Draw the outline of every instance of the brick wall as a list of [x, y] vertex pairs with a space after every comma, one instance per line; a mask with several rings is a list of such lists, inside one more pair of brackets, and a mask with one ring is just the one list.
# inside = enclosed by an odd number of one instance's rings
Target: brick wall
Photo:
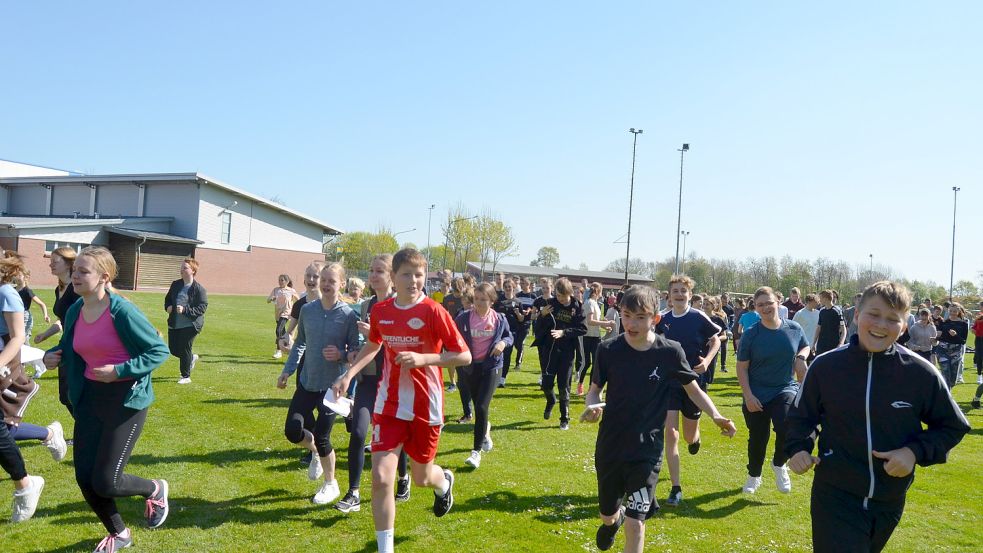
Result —
[[55, 287], [58, 283], [57, 277], [51, 274], [49, 265], [50, 259], [45, 256], [45, 240], [21, 238], [18, 238], [17, 252], [24, 257], [25, 265], [31, 274], [30, 283], [32, 287]]
[[249, 252], [240, 252], [201, 248], [196, 249], [195, 257], [200, 265], [197, 278], [209, 293], [250, 294], [268, 294], [277, 284], [278, 274], [287, 274], [293, 279], [294, 289], [303, 290], [303, 272], [310, 263], [317, 259], [323, 260], [325, 256], [315, 253], [273, 249], [253, 246]]

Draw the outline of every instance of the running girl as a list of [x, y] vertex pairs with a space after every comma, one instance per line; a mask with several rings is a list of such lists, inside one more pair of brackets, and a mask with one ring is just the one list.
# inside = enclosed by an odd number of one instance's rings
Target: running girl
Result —
[[272, 290], [267, 299], [267, 303], [274, 303], [274, 317], [276, 322], [275, 335], [275, 340], [276, 348], [272, 358], [277, 359], [282, 357], [281, 345], [286, 337], [286, 330], [289, 320], [292, 305], [300, 297], [293, 288], [291, 278], [285, 274], [281, 274], [278, 278], [278, 284], [280, 285]]
[[71, 306], [65, 316], [64, 332], [59, 345], [44, 355], [45, 366], [52, 368], [60, 363], [67, 376], [69, 398], [75, 410], [74, 457], [76, 479], [85, 499], [110, 534], [97, 545], [96, 552], [109, 552], [133, 545], [133, 535], [122, 519], [115, 501], [117, 497], [140, 496], [146, 498], [146, 524], [150, 529], [163, 525], [169, 513], [167, 480], [150, 480], [123, 473], [146, 420], [148, 409], [154, 398], [150, 374], [169, 357], [168, 349], [156, 330], [136, 307], [117, 293], [111, 284], [117, 273], [117, 265], [109, 250], [91, 245], [79, 254], [72, 272], [72, 284], [83, 300]]
[[[277, 383], [278, 388], [285, 389], [290, 377], [297, 368], [301, 356], [305, 357], [304, 368], [289, 407], [284, 429], [284, 434], [290, 442], [316, 453], [309, 465], [308, 478], [315, 481], [323, 475], [324, 481], [312, 499], [313, 504], [324, 505], [333, 501], [341, 494], [335, 476], [335, 453], [330, 437], [336, 414], [323, 404], [325, 393], [344, 371], [343, 364], [349, 353], [358, 349], [357, 315], [340, 297], [346, 281], [344, 267], [338, 263], [333, 263], [320, 270], [320, 301], [310, 301], [301, 309], [297, 336]], [[308, 347], [312, 354], [309, 358], [305, 354]]]
[[[63, 330], [68, 309], [80, 298], [75, 291], [71, 280], [73, 268], [77, 255], [74, 249], [67, 247], [61, 247], [51, 251], [49, 266], [52, 275], [58, 277], [58, 284], [55, 289], [55, 301], [52, 309], [58, 321], [43, 332], [34, 337], [34, 343], [39, 344]], [[73, 408], [69, 398], [68, 383], [66, 373], [60, 370], [58, 374], [59, 384], [59, 400], [72, 415]]]

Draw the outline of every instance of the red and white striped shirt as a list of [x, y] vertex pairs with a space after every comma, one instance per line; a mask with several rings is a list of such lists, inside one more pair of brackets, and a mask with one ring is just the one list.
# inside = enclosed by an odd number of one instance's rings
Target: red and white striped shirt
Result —
[[443, 380], [441, 367], [431, 366], [409, 369], [404, 369], [394, 363], [397, 353], [409, 351], [424, 354], [440, 353], [444, 350], [455, 352], [467, 351], [467, 346], [450, 314], [442, 306], [422, 294], [421, 299], [412, 305], [402, 306], [396, 304], [395, 297], [378, 302], [371, 311], [369, 340], [384, 347], [385, 361], [380, 381], [374, 413], [409, 421], [417, 419], [426, 420], [431, 426], [443, 424]]

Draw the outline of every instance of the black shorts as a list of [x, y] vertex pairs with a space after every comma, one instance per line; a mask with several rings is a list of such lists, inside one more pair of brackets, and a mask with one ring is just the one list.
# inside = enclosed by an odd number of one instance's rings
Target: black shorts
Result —
[[625, 516], [640, 521], [646, 520], [659, 474], [659, 462], [655, 461], [606, 462], [600, 461], [595, 462], [598, 485], [599, 510], [602, 515], [609, 516], [616, 514], [624, 502]]
[[672, 388], [670, 392], [667, 407], [667, 411], [680, 411], [685, 418], [693, 420], [697, 420], [702, 416], [702, 411], [689, 397], [684, 388]]

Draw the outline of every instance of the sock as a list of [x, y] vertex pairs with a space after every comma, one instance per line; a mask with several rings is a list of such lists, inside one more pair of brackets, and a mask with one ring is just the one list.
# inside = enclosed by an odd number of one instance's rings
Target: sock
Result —
[[125, 539], [129, 539], [130, 535], [130, 532], [128, 527], [121, 532], [117, 533], [117, 536]]
[[675, 485], [671, 487], [671, 492], [681, 491], [681, 486], [675, 486]]
[[351, 488], [350, 491], [355, 497], [359, 497], [360, 493], [359, 488]]
[[377, 544], [379, 553], [394, 553], [394, 529], [387, 529], [389, 530], [376, 531]]
[[434, 488], [434, 494], [440, 497], [444, 497], [449, 490], [450, 485], [450, 481], [445, 476], [444, 481], [442, 486], [438, 486]]

